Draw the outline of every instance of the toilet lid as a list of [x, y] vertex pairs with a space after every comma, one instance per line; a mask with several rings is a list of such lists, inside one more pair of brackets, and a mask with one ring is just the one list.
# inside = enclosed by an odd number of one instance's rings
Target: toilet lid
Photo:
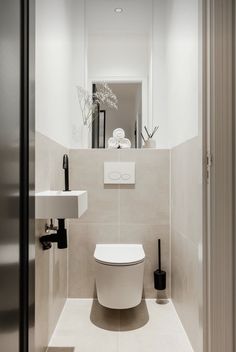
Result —
[[145, 257], [145, 253], [141, 244], [97, 244], [95, 249], [94, 256], [95, 260], [101, 263], [109, 265], [131, 265], [139, 263], [144, 261]]

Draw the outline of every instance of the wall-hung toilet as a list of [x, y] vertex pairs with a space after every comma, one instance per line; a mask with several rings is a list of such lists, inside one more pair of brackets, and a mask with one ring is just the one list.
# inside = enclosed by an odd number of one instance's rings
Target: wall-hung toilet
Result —
[[96, 284], [98, 300], [101, 305], [113, 309], [126, 309], [134, 307], [140, 304], [142, 298], [143, 284], [144, 269], [145, 253], [141, 244], [97, 244], [94, 254], [96, 270]]

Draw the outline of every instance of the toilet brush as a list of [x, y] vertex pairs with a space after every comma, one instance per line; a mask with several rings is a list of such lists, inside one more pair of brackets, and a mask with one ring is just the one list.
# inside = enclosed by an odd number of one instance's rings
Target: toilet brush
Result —
[[162, 240], [158, 239], [158, 268], [154, 273], [154, 286], [156, 290], [165, 290], [166, 288], [166, 272], [161, 270], [161, 241]]

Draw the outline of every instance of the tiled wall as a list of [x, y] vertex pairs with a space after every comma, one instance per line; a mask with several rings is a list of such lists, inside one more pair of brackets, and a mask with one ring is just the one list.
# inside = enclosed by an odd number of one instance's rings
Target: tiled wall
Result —
[[[36, 280], [36, 296], [35, 300], [36, 304], [35, 311], [36, 316], [35, 333], [35, 352], [42, 352], [46, 350], [49, 341], [67, 297], [67, 250], [57, 250], [55, 243], [50, 251], [43, 251], [39, 242], [38, 238], [44, 234], [44, 227], [47, 220], [44, 220], [36, 220], [36, 270], [35, 274]], [[36, 135], [36, 191], [40, 191], [50, 189], [63, 189], [63, 181], [62, 158], [63, 154], [68, 151], [60, 145], [38, 133]]]
[[[96, 243], [143, 243], [146, 255], [144, 289], [144, 296], [148, 298], [156, 297], [156, 292], [153, 287], [153, 272], [157, 266], [157, 239], [161, 237], [163, 248], [163, 267], [167, 272], [167, 291], [163, 294], [170, 296], [170, 272], [169, 227], [170, 223], [169, 214], [169, 200], [170, 196], [169, 189], [169, 150], [91, 150], [70, 150], [70, 183], [71, 189], [86, 189], [88, 193], [88, 211], [78, 220], [70, 220], [69, 237], [69, 298], [87, 298], [96, 296], [95, 289], [94, 260], [93, 255]], [[136, 186], [124, 185], [104, 185], [103, 178], [103, 165], [105, 161], [136, 161]]]
[[[157, 239], [162, 238], [163, 254], [163, 267], [167, 272], [167, 289], [164, 295], [170, 297], [170, 281], [173, 301], [195, 351], [202, 352], [202, 194], [201, 148], [197, 137], [176, 147], [170, 152], [166, 150], [94, 150], [88, 149], [68, 150], [40, 134], [36, 136], [36, 183], [37, 191], [48, 189], [63, 189], [62, 155], [67, 152], [70, 157], [70, 189], [86, 189], [88, 193], [89, 206], [87, 211], [79, 220], [68, 220], [69, 234], [69, 244], [68, 259], [66, 250], [58, 250], [54, 244], [53, 250], [43, 252], [36, 239], [36, 352], [44, 352], [53, 331], [67, 296], [73, 298], [87, 298], [96, 297], [93, 253], [96, 243], [143, 243], [146, 255], [144, 289], [144, 296], [148, 298], [156, 297], [156, 292], [153, 287], [153, 272], [157, 266]], [[105, 161], [136, 161], [136, 182], [135, 186], [103, 185], [103, 166]], [[45, 221], [41, 220], [37, 222], [36, 238], [43, 234]], [[171, 205], [170, 202], [170, 182], [171, 184]], [[69, 266], [67, 279], [67, 262]], [[170, 267], [170, 252], [172, 257]]]
[[189, 337], [195, 352], [202, 352], [203, 348], [202, 344], [203, 340], [203, 317], [202, 306], [203, 288], [202, 284], [203, 280], [202, 275], [203, 266], [202, 261], [202, 171], [201, 148], [199, 138], [197, 137], [174, 148], [171, 152], [171, 196], [172, 200], [171, 209], [171, 254], [172, 260], [171, 271], [172, 299], [182, 323]]

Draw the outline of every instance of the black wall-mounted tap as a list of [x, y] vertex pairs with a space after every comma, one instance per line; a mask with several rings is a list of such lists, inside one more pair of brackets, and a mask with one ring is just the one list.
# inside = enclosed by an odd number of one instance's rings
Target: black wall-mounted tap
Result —
[[[57, 243], [58, 250], [59, 249], [63, 249], [67, 248], [67, 231], [65, 227], [65, 219], [58, 219], [58, 227], [56, 232], [54, 233], [45, 235], [40, 237], [40, 241], [42, 245], [43, 249], [43, 250], [47, 250], [51, 248], [52, 247], [52, 243]], [[55, 229], [54, 227], [51, 228]]]
[[69, 186], [69, 159], [67, 154], [64, 154], [63, 159], [63, 168], [65, 172], [65, 187], [64, 191], [70, 191]]

